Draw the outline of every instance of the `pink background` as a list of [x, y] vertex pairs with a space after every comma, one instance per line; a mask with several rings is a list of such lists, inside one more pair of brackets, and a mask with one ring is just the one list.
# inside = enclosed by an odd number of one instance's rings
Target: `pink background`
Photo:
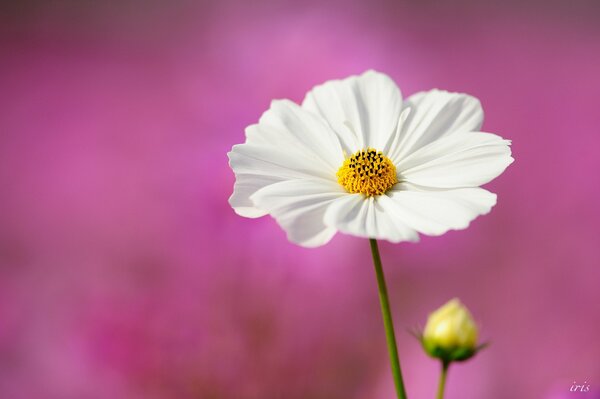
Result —
[[[422, 239], [421, 244], [382, 245], [408, 393], [415, 399], [434, 396], [439, 364], [426, 357], [406, 330], [424, 323], [428, 313], [456, 295], [468, 305], [492, 346], [473, 360], [450, 369], [447, 399], [598, 398], [600, 391], [600, 186], [598, 176], [600, 169], [600, 6], [592, 1], [418, 2], [290, 2], [260, 1], [182, 2], [128, 0], [121, 2], [3, 2], [0, 12], [0, 397], [14, 399], [48, 398], [353, 399], [394, 397], [369, 250], [366, 240], [339, 235], [326, 247], [310, 250], [291, 245], [271, 218], [252, 220], [236, 216], [227, 203], [234, 181], [225, 152], [244, 140], [243, 127], [255, 122], [274, 97], [299, 101], [314, 84], [375, 68], [392, 76], [406, 95], [436, 87], [479, 96], [487, 116], [483, 129], [512, 139], [516, 162], [487, 188], [499, 194], [498, 204], [490, 215], [477, 219], [468, 230]], [[567, 395], [572, 382], [591, 384], [591, 392]]]

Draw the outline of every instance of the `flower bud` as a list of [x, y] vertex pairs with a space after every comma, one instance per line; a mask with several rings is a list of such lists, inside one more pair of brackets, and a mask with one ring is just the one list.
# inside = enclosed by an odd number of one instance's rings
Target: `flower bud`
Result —
[[473, 356], [477, 350], [478, 329], [469, 311], [457, 298], [451, 300], [434, 312], [430, 314], [424, 331], [421, 337], [421, 341], [425, 350], [430, 356], [442, 359], [444, 362], [459, 361], [465, 360]]

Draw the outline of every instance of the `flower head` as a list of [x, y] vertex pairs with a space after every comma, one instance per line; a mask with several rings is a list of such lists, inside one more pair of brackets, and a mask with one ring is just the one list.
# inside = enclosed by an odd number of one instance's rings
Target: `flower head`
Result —
[[497, 177], [513, 161], [508, 142], [495, 134], [479, 132], [483, 119], [483, 112], [478, 100], [468, 95], [437, 90], [418, 93], [403, 101], [399, 89], [387, 75], [368, 70], [362, 75], [327, 82], [312, 89], [300, 105], [288, 100], [275, 100], [257, 123], [246, 128], [246, 143], [234, 146], [229, 154], [230, 164], [236, 175], [236, 181], [230, 203], [238, 214], [247, 217], [273, 216], [294, 243], [309, 247], [324, 245], [339, 231], [356, 236], [388, 240], [394, 242], [418, 240], [418, 232], [429, 235], [440, 235], [452, 229], [465, 229], [477, 215], [487, 214], [496, 202], [496, 195], [479, 187]]
[[478, 329], [469, 311], [457, 298], [451, 300], [431, 314], [429, 315], [425, 329], [421, 337], [422, 344], [428, 354], [434, 357], [440, 358], [446, 361], [461, 360], [465, 360], [473, 355], [477, 351]]

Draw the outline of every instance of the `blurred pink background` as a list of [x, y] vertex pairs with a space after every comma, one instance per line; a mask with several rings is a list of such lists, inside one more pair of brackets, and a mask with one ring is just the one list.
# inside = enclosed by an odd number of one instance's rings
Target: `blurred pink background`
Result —
[[[225, 155], [232, 145], [244, 141], [243, 127], [256, 122], [273, 97], [300, 100], [313, 85], [373, 68], [391, 75], [406, 95], [436, 87], [479, 96], [487, 116], [483, 129], [512, 139], [516, 162], [488, 188], [500, 196], [493, 213], [476, 220], [468, 230], [422, 239], [421, 244], [382, 245], [406, 383], [410, 398], [433, 398], [440, 365], [425, 356], [407, 329], [424, 324], [427, 314], [455, 295], [468, 305], [482, 328], [482, 337], [494, 344], [473, 360], [450, 369], [447, 399], [600, 398], [600, 185], [597, 177], [600, 170], [600, 6], [594, 1], [408, 2], [144, 1], [128, 0], [121, 2], [2, 2], [0, 11], [0, 398], [25, 398], [378, 399], [394, 397], [368, 242], [339, 234], [328, 246], [310, 250], [292, 245], [270, 217], [254, 220], [237, 217], [227, 203], [234, 179]], [[590, 384], [589, 393], [568, 394], [573, 382]]]

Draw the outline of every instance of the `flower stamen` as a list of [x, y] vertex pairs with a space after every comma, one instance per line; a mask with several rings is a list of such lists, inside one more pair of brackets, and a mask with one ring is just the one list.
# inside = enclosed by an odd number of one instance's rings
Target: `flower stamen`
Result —
[[396, 174], [396, 169], [392, 161], [381, 152], [369, 147], [364, 150], [360, 150], [350, 157], [345, 159], [344, 163], [339, 169], [336, 175], [338, 178], [338, 183], [344, 187], [349, 193], [361, 193], [369, 197], [383, 194], [399, 181]]

